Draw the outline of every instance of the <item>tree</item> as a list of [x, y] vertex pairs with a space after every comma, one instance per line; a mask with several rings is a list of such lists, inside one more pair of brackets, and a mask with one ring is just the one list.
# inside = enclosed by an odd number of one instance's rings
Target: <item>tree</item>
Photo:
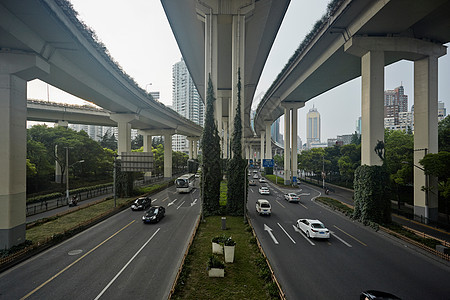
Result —
[[220, 156], [220, 140], [214, 118], [214, 103], [215, 99], [211, 77], [209, 77], [206, 104], [206, 111], [205, 122], [202, 135], [201, 146], [203, 155], [202, 170], [202, 182], [201, 180], [203, 195], [203, 207], [205, 215], [214, 215], [219, 213], [220, 182], [222, 178]]
[[142, 147], [143, 147], [143, 136], [141, 134], [137, 134], [133, 140], [132, 138], [131, 144], [131, 148], [132, 150], [136, 150]]
[[341, 175], [346, 184], [353, 182], [355, 170], [360, 166], [361, 162], [361, 145], [350, 144], [349, 145], [345, 145], [341, 147], [341, 156], [338, 161], [339, 169]]
[[99, 143], [104, 148], [112, 149], [110, 150], [116, 151], [118, 146], [117, 145], [117, 140], [114, 134], [113, 134], [108, 131], [101, 137], [101, 139]]
[[438, 147], [439, 151], [443, 151], [450, 152], [450, 115], [449, 115], [441, 121], [439, 122], [438, 127]]
[[425, 174], [438, 177], [439, 187], [441, 194], [445, 201], [446, 210], [447, 214], [449, 209], [450, 191], [450, 152], [445, 151], [441, 151], [437, 153], [431, 153], [424, 156], [419, 162], [423, 166], [425, 170]]
[[247, 175], [245, 171], [246, 160], [242, 158], [242, 134], [241, 111], [241, 84], [240, 69], [238, 69], [237, 98], [237, 106], [234, 121], [234, 130], [233, 130], [231, 143], [232, 157], [228, 164], [228, 175], [227, 206], [227, 212], [231, 215], [245, 215], [245, 206], [247, 195], [244, 195], [245, 186], [247, 185]]

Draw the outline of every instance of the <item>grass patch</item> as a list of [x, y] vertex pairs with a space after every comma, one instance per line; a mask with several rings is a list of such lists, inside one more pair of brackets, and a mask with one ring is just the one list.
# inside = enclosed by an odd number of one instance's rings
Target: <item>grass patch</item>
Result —
[[291, 188], [293, 186], [289, 185], [284, 185], [284, 179], [278, 177], [278, 180], [276, 175], [265, 175], [264, 177], [269, 180], [273, 183], [276, 184], [281, 187]]
[[421, 237], [410, 231], [406, 229], [400, 225], [396, 223], [393, 223], [385, 225], [384, 226], [393, 231], [413, 240], [422, 244], [430, 248], [435, 249], [437, 245], [441, 245], [441, 242], [431, 238], [427, 238]]
[[354, 209], [348, 206], [337, 200], [327, 197], [317, 197], [316, 200], [329, 206], [334, 209], [339, 211], [347, 215], [347, 216], [351, 216], [353, 214], [354, 210]]
[[[207, 217], [199, 226], [195, 237], [186, 259], [172, 299], [271, 299], [278, 298], [278, 291], [272, 282], [269, 269], [256, 244], [249, 225], [243, 222], [243, 217], [227, 217], [227, 230], [221, 230], [221, 216]], [[225, 278], [209, 278], [207, 270], [207, 262], [212, 252], [211, 240], [213, 237], [223, 235], [230, 236], [236, 241], [235, 256], [235, 261], [231, 264], [225, 264]], [[222, 255], [220, 259], [224, 259]]]
[[[75, 228], [81, 224], [83, 224], [99, 216], [114, 210], [114, 199], [109, 199], [93, 205], [83, 208], [77, 210], [59, 217], [51, 218], [46, 222], [30, 228], [26, 230], [26, 239], [35, 243], [47, 240], [56, 235], [62, 234]], [[117, 207], [124, 205], [128, 205], [134, 198], [117, 198]]]

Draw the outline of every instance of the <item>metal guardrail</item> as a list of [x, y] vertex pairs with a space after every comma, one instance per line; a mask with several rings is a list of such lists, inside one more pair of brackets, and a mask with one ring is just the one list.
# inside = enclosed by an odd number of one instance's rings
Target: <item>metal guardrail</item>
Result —
[[414, 240], [409, 238], [389, 229], [382, 226], [379, 226], [380, 229], [392, 235], [424, 250], [443, 259], [447, 261], [450, 261], [450, 255], [443, 253], [424, 245]]
[[[50, 210], [64, 206], [68, 205], [67, 199], [65, 195], [61, 195], [61, 196], [53, 199], [47, 200], [42, 201], [29, 204], [26, 205], [26, 217], [30, 216]], [[99, 196], [113, 192], [113, 188], [111, 184], [111, 186], [105, 187], [100, 188], [89, 191], [78, 193], [76, 193], [78, 201], [79, 202]]]
[[406, 226], [401, 226], [405, 229], [412, 232], [416, 235], [423, 238], [429, 239], [433, 239], [439, 241], [443, 246], [448, 247], [450, 248], [450, 243], [445, 240], [440, 239], [433, 236], [427, 234], [423, 232], [410, 228]]

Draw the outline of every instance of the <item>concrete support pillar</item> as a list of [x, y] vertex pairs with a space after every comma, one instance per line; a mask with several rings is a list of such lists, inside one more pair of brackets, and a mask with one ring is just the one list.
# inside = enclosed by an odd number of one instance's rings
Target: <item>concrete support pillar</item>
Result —
[[[139, 135], [140, 133], [143, 137], [143, 152], [154, 154], [152, 152], [152, 140], [153, 136], [144, 130], [139, 130]], [[148, 180], [151, 178], [152, 174], [152, 172], [145, 172], [144, 176], [144, 180]]]
[[175, 133], [166, 131], [163, 136], [164, 136], [164, 178], [171, 178], [172, 176], [172, 135]]
[[[57, 160], [55, 160], [55, 182], [57, 183], [61, 183], [63, 179], [61, 166]], [[54, 154], [56, 158], [57, 157], [58, 147], [58, 145], [55, 145], [55, 150]]]
[[193, 159], [198, 159], [198, 138], [194, 139], [193, 140]]
[[[218, 32], [217, 14], [211, 9], [205, 8], [204, 20], [205, 24], [205, 64], [205, 95], [208, 95], [208, 86], [209, 78], [211, 78], [212, 83], [215, 97], [217, 94], [217, 83], [218, 61]], [[217, 106], [216, 111], [215, 117], [217, 123]]]
[[265, 122], [266, 128], [266, 132], [265, 130], [266, 135], [265, 139], [266, 143], [265, 156], [265, 158], [270, 159], [272, 159], [272, 153], [271, 134], [271, 127], [272, 121], [267, 121]]
[[260, 134], [261, 134], [260, 139], [261, 139], [260, 142], [261, 143], [260, 148], [261, 164], [261, 168], [262, 166], [262, 160], [266, 158], [265, 149], [265, 140], [266, 136], [265, 135], [265, 131], [261, 131]]
[[286, 185], [290, 185], [291, 183], [291, 167], [290, 169], [291, 164], [291, 160], [290, 156], [291, 152], [290, 143], [291, 130], [290, 129], [290, 108], [288, 107], [284, 107], [284, 184]]
[[375, 165], [382, 165], [383, 162], [374, 150], [379, 140], [384, 142], [384, 56], [384, 52], [380, 51], [369, 51], [361, 58], [362, 72], [362, 102], [361, 106], [362, 112], [361, 125], [362, 129], [361, 140], [361, 164], [370, 166]]
[[297, 155], [298, 151], [297, 150], [298, 146], [297, 148], [298, 141], [297, 143], [298, 121], [298, 114], [297, 107], [292, 107], [292, 114], [291, 133], [292, 131], [291, 139], [292, 151], [291, 155], [292, 167], [291, 166], [292, 174], [292, 181], [293, 183], [297, 182], [297, 176], [298, 162], [297, 164], [298, 159]]
[[[414, 165], [420, 166], [419, 161], [425, 154], [438, 152], [438, 121], [437, 117], [438, 107], [438, 58], [435, 56], [429, 56], [414, 62], [414, 153]], [[422, 216], [437, 222], [438, 216], [437, 177], [424, 175], [423, 170], [414, 167], [414, 211], [415, 215]], [[421, 189], [425, 186], [425, 192]]]
[[223, 119], [223, 126], [224, 131], [223, 142], [223, 158], [227, 159], [230, 158], [229, 153], [229, 147], [230, 149], [229, 142], [229, 128], [228, 119], [229, 118], [225, 117]]
[[0, 171], [0, 249], [8, 249], [25, 241], [26, 225], [26, 155], [27, 135], [26, 131], [27, 109], [27, 81], [36, 78], [42, 74], [47, 74], [51, 71], [49, 65], [38, 56], [26, 54], [0, 53]]
[[138, 116], [134, 114], [124, 114], [112, 113], [110, 117], [113, 121], [117, 123], [118, 131], [118, 155], [121, 155], [122, 152], [131, 152], [131, 122], [138, 119]]

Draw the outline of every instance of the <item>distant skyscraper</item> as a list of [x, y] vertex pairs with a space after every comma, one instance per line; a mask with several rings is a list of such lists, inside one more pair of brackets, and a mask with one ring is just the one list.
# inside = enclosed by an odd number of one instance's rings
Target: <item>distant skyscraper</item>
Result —
[[[204, 105], [190, 75], [183, 59], [179, 62], [174, 64], [172, 70], [172, 77], [173, 81], [172, 86], [172, 109], [174, 110], [184, 117], [203, 127], [204, 121]], [[188, 144], [185, 136], [174, 135], [172, 139], [173, 151], [181, 151], [188, 152]]]
[[306, 127], [307, 131], [306, 133], [307, 139], [307, 143], [308, 147], [313, 143], [320, 143], [321, 139], [321, 124], [320, 115], [316, 108], [314, 107], [312, 108], [311, 108], [307, 114], [307, 122]]
[[282, 138], [280, 134], [280, 119], [277, 119], [271, 126], [271, 136], [274, 141], [278, 143], [282, 144]]
[[438, 103], [438, 121], [442, 121], [446, 116], [446, 112], [445, 103], [440, 101]]
[[399, 124], [399, 113], [408, 112], [408, 96], [404, 94], [404, 90], [403, 86], [399, 86], [393, 90], [386, 90], [384, 93], [384, 118], [393, 118], [394, 122], [394, 126]]

